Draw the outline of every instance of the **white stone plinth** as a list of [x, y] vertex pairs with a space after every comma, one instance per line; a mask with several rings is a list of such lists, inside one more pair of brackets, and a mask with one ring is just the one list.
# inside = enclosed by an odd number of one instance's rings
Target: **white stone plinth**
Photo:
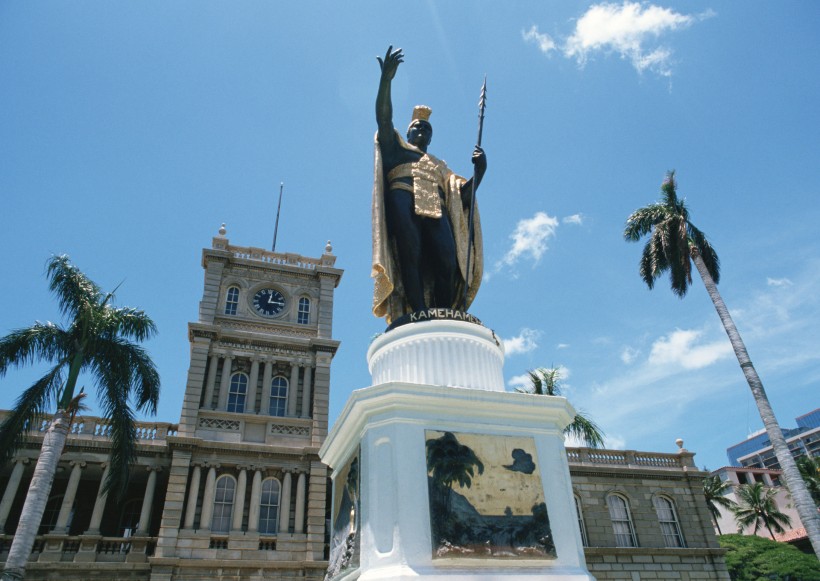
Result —
[[477, 324], [451, 320], [432, 320], [406, 324], [391, 330], [375, 339], [368, 350], [367, 358], [374, 385], [392, 382], [460, 387], [491, 391], [505, 391], [503, 372], [504, 351], [501, 342], [490, 329]]
[[[575, 412], [564, 398], [451, 387], [392, 382], [358, 390], [353, 393], [320, 452], [321, 459], [333, 469], [334, 490], [338, 490], [336, 476], [359, 453], [359, 567], [340, 578], [347, 580], [407, 580], [421, 578], [438, 581], [545, 579], [556, 581], [595, 581], [586, 569], [575, 509], [562, 430], [572, 419]], [[556, 554], [554, 559], [535, 558], [529, 559], [433, 558], [425, 442], [427, 430], [498, 437], [529, 438], [535, 447], [532, 459], [539, 468]]]

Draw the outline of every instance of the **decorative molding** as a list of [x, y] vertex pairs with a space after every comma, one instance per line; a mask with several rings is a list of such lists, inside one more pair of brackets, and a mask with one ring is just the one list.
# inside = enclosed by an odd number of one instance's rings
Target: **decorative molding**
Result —
[[310, 428], [307, 426], [298, 426], [283, 424], [274, 424], [276, 423], [270, 425], [270, 434], [276, 435], [293, 436], [310, 436]]
[[204, 417], [199, 419], [199, 427], [207, 429], [213, 429], [227, 431], [239, 431], [240, 427], [240, 422], [238, 421], [216, 418], [210, 418]]

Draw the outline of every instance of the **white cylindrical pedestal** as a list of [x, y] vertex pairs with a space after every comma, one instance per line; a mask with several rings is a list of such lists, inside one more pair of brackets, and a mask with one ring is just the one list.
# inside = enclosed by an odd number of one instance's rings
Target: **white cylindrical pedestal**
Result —
[[432, 320], [406, 324], [391, 330], [375, 339], [368, 350], [367, 358], [374, 385], [392, 382], [460, 387], [491, 391], [505, 391], [503, 372], [504, 351], [501, 342], [490, 329], [477, 324], [452, 320]]

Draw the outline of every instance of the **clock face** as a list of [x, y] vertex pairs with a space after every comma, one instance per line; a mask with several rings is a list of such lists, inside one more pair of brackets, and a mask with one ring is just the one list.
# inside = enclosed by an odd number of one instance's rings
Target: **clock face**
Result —
[[285, 299], [281, 292], [274, 289], [264, 288], [255, 293], [253, 301], [253, 305], [256, 311], [260, 314], [268, 317], [277, 315], [282, 312], [285, 306]]

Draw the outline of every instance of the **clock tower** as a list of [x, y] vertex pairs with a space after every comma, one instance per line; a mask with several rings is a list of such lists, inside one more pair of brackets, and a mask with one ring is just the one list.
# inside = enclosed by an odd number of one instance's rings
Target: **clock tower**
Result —
[[204, 289], [197, 321], [189, 324], [190, 362], [178, 435], [168, 439], [173, 456], [157, 548], [152, 561], [152, 581], [213, 576], [209, 571], [227, 566], [228, 559], [237, 579], [264, 577], [321, 579], [326, 566], [325, 545], [326, 498], [328, 473], [317, 454], [328, 432], [330, 364], [340, 343], [332, 338], [333, 296], [343, 272], [337, 268], [329, 241], [320, 258], [231, 245], [223, 225], [210, 248], [203, 249]]

